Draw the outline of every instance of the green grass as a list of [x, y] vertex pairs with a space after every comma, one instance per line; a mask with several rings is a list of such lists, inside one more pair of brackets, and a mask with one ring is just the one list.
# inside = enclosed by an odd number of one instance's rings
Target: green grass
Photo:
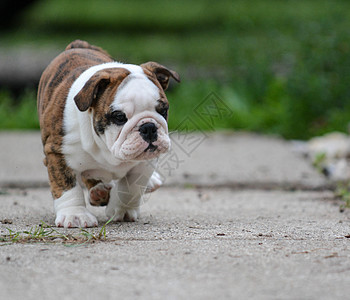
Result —
[[349, 183], [338, 183], [338, 185], [335, 191], [335, 196], [343, 202], [340, 206], [340, 212], [344, 212], [345, 209], [349, 209], [350, 207], [350, 188]]
[[106, 222], [98, 232], [87, 229], [80, 228], [80, 232], [77, 234], [65, 234], [42, 221], [41, 224], [30, 228], [29, 230], [17, 231], [12, 230], [9, 228], [7, 228], [8, 233], [0, 235], [0, 246], [10, 243], [33, 243], [37, 242], [48, 243], [53, 243], [59, 241], [68, 246], [82, 245], [90, 242], [97, 241], [105, 241], [107, 238], [106, 226], [113, 220], [111, 219]]
[[36, 98], [35, 91], [28, 90], [21, 95], [19, 99], [15, 99], [8, 91], [2, 90], [0, 93], [0, 129], [39, 129], [39, 123], [37, 113], [36, 102]]
[[[350, 2], [342, 0], [310, 0], [300, 1], [286, 0], [250, 1], [240, 0], [156, 1], [68, 0], [51, 0], [38, 2], [21, 16], [18, 26], [0, 35], [0, 43], [10, 48], [29, 44], [38, 48], [50, 47], [63, 50], [70, 41], [78, 38], [87, 40], [106, 49], [118, 60], [137, 64], [152, 60], [174, 67], [182, 76], [182, 83], [168, 93], [171, 104], [170, 127], [175, 130], [185, 116], [191, 115], [210, 93], [215, 92], [232, 112], [229, 117], [215, 120], [215, 129], [243, 129], [266, 133], [278, 134], [288, 138], [305, 139], [334, 130], [346, 131], [350, 116]], [[0, 98], [0, 104], [6, 107], [0, 122], [0, 128], [37, 128], [34, 118], [35, 102], [33, 93], [30, 100], [22, 101], [23, 108], [11, 115], [12, 100], [2, 94]], [[195, 120], [194, 129], [210, 129], [205, 122]], [[12, 120], [5, 120], [11, 116]]]

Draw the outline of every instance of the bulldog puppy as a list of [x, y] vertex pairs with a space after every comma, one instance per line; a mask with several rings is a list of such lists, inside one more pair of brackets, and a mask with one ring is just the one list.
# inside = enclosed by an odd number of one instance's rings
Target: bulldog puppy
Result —
[[162, 183], [159, 176], [155, 171], [156, 162], [159, 155], [169, 150], [170, 144], [167, 125], [169, 103], [164, 92], [168, 86], [170, 76], [180, 83], [179, 74], [155, 62], [148, 62], [139, 66], [116, 62], [103, 50], [84, 41], [77, 40], [68, 45], [65, 51], [56, 57], [43, 72], [38, 89], [38, 109], [43, 147], [45, 156], [44, 163], [47, 167], [56, 216], [55, 224], [59, 227], [90, 227], [98, 225], [96, 217], [89, 212], [85, 203], [83, 187], [88, 189], [88, 201], [95, 206], [106, 206], [106, 215], [118, 221], [134, 221], [138, 218], [140, 203], [143, 194], [157, 189]]

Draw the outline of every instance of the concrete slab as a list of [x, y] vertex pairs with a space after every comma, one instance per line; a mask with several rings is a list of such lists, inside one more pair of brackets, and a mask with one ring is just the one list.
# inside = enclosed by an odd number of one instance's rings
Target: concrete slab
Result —
[[259, 188], [270, 189], [281, 188], [312, 189], [323, 188], [328, 184], [324, 176], [316, 172], [308, 160], [294, 152], [290, 143], [278, 138], [249, 133], [228, 133], [192, 133], [188, 134], [172, 133], [173, 148], [171, 152], [160, 160], [159, 169], [166, 179], [166, 185], [179, 185], [220, 186], [246, 188]]
[[[217, 189], [193, 189], [163, 188], [153, 194], [143, 206], [141, 219], [135, 223], [116, 223], [107, 225], [107, 241], [68, 247], [59, 242], [51, 243], [18, 243], [12, 244], [0, 243], [0, 299], [114, 299], [118, 298], [127, 299], [347, 299], [350, 292], [350, 212], [339, 213], [339, 203], [334, 200], [331, 192], [302, 191], [296, 192]], [[0, 235], [6, 234], [8, 227], [14, 231], [25, 230], [42, 221], [53, 224], [52, 204], [49, 189], [3, 190], [0, 196], [0, 220], [10, 224], [0, 224]], [[106, 220], [101, 209], [95, 209], [101, 225]], [[79, 230], [60, 229], [60, 232], [79, 234]], [[98, 232], [101, 227], [88, 231]]]
[[[223, 133], [219, 134], [195, 133], [182, 134], [173, 132], [172, 136], [173, 144], [172, 151], [162, 157], [159, 162], [159, 169], [166, 185], [171, 186], [177, 185], [181, 186], [186, 185], [238, 187], [273, 189], [273, 188], [322, 189], [328, 184], [324, 177], [316, 172], [307, 160], [292, 151], [291, 144], [281, 139], [246, 133]], [[39, 132], [0, 132], [0, 187], [23, 187], [48, 186], [46, 169], [42, 163], [43, 155]]]

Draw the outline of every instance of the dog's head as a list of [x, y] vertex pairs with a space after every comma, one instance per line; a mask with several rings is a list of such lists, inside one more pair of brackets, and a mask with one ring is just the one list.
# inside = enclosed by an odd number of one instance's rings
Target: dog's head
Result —
[[168, 87], [170, 76], [179, 82], [179, 74], [155, 62], [148, 62], [140, 66], [132, 65], [127, 65], [116, 68], [104, 69], [97, 72], [86, 82], [84, 86], [74, 98], [76, 105], [80, 111], [88, 113], [94, 130], [99, 139], [102, 140], [114, 157], [123, 161], [152, 159], [169, 150], [170, 144], [167, 124], [169, 103], [164, 92]]

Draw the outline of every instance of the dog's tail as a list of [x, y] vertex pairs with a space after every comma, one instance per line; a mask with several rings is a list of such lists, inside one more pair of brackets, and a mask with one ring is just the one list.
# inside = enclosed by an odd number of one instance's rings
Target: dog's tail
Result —
[[111, 56], [105, 51], [102, 48], [92, 45], [85, 41], [79, 40], [75, 40], [68, 45], [65, 50], [76, 49], [89, 49], [101, 52], [110, 57], [111, 59]]

